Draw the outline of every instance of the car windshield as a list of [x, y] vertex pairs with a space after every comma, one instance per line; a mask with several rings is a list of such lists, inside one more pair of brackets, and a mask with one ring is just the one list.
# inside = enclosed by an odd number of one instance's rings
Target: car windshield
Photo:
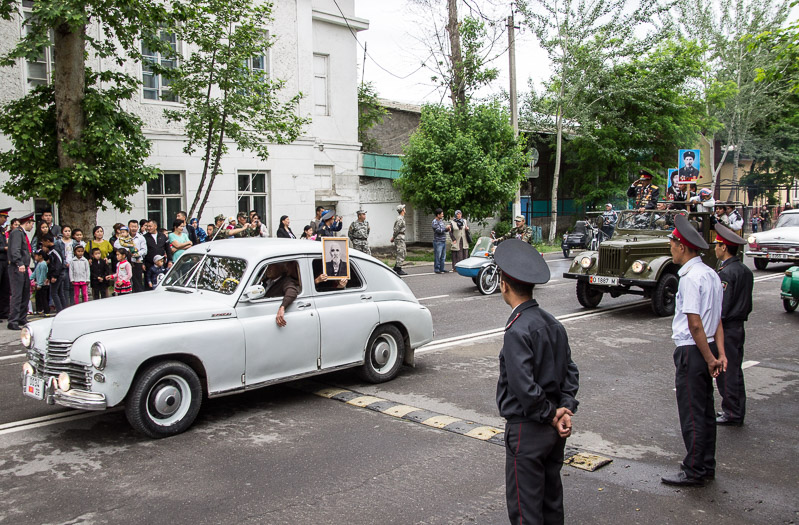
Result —
[[679, 210], [649, 210], [642, 212], [631, 210], [621, 212], [617, 225], [618, 229], [639, 230], [670, 230], [674, 228], [674, 218], [676, 214], [681, 213]]
[[487, 237], [480, 237], [477, 241], [473, 250], [471, 254], [473, 256], [479, 256], [484, 257], [486, 252], [493, 252], [493, 247], [491, 238]]
[[783, 214], [778, 218], [778, 221], [775, 227], [777, 228], [786, 227], [795, 227], [799, 226], [799, 213]]
[[238, 286], [247, 267], [246, 260], [237, 258], [218, 256], [203, 256], [203, 254], [189, 254], [181, 257], [166, 276], [162, 284], [166, 287], [177, 287], [201, 289], [229, 295], [233, 294]]

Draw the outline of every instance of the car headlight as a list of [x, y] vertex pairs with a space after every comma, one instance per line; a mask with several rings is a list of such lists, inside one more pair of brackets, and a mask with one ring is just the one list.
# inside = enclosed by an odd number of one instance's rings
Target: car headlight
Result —
[[99, 370], [103, 370], [105, 368], [107, 359], [106, 350], [103, 344], [99, 342], [95, 342], [91, 347], [90, 356], [91, 354], [91, 362], [94, 367]]
[[756, 239], [754, 236], [750, 235], [749, 237], [748, 235], [747, 242], [750, 244], [756, 244]]
[[593, 258], [588, 256], [587, 256], [580, 258], [580, 266], [585, 269], [587, 269], [591, 267], [593, 263]]
[[71, 382], [68, 372], [61, 372], [58, 376], [58, 386], [60, 390], [65, 391], [70, 390], [71, 386]]
[[639, 274], [643, 272], [647, 269], [647, 263], [643, 261], [637, 260], [632, 263], [631, 268], [633, 272]]
[[20, 335], [21, 341], [23, 346], [27, 348], [32, 348], [34, 343], [33, 335], [30, 329], [26, 326], [21, 329]]

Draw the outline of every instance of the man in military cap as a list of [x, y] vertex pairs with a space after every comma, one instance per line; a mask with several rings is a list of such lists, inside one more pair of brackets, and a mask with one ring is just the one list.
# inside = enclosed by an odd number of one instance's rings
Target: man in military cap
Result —
[[699, 170], [695, 167], [693, 165], [696, 159], [695, 152], [690, 150], [683, 152], [683, 162], [684, 166], [680, 168], [678, 173], [680, 180], [691, 181], [691, 180], [696, 181], [699, 176]]
[[5, 231], [6, 224], [11, 208], [4, 208], [0, 210], [0, 320], [9, 318], [10, 296], [10, 284], [8, 270], [8, 252], [7, 241]]
[[506, 419], [505, 432], [506, 454], [506, 498], [510, 523], [564, 523], [563, 494], [560, 472], [563, 464], [565, 443], [572, 430], [572, 417], [578, 406], [576, 398], [579, 385], [578, 368], [572, 360], [566, 332], [562, 324], [541, 308], [532, 297], [534, 285], [546, 283], [550, 277], [550, 271], [541, 254], [532, 246], [522, 240], [510, 239], [496, 248], [495, 261], [501, 272], [500, 288], [503, 300], [513, 309], [505, 328], [503, 345], [499, 357], [499, 378], [497, 388], [497, 403], [500, 415]]
[[406, 232], [406, 224], [405, 220], [406, 208], [404, 204], [400, 204], [396, 208], [398, 215], [393, 227], [393, 233], [390, 242], [394, 243], [396, 251], [396, 258], [395, 267], [392, 269], [399, 275], [408, 275], [401, 267], [405, 264], [406, 250], [405, 236]]
[[13, 330], [20, 330], [23, 325], [27, 324], [28, 303], [30, 299], [30, 282], [28, 274], [31, 258], [31, 248], [27, 233], [33, 229], [34, 223], [34, 214], [31, 213], [19, 219], [21, 225], [9, 233], [8, 246], [8, 255], [9, 265], [8, 270], [11, 293], [9, 318], [7, 328]]
[[260, 227], [257, 228], [248, 222], [248, 214], [245, 212], [238, 212], [237, 217], [237, 226], [233, 229], [227, 231], [229, 237], [242, 238], [256, 237], [260, 235]]
[[336, 233], [340, 231], [342, 227], [342, 220], [340, 216], [336, 217], [333, 210], [326, 210], [321, 217], [321, 222], [317, 230], [317, 240], [320, 241], [322, 237], [336, 237]]
[[706, 250], [710, 247], [683, 214], [675, 216], [675, 228], [669, 236], [672, 261], [682, 267], [678, 270], [679, 283], [672, 329], [672, 338], [676, 347], [674, 354], [676, 395], [681, 429], [687, 454], [678, 473], [661, 477], [664, 484], [683, 486], [700, 486], [715, 478], [715, 465], [716, 427], [712, 379], [726, 370], [727, 362], [724, 349], [724, 337], [722, 325], [720, 321], [723, 292], [721, 282], [717, 273], [703, 263], [699, 255], [700, 250]]
[[722, 411], [715, 420], [718, 425], [741, 426], [744, 421], [746, 397], [742, 364], [744, 352], [745, 333], [744, 324], [752, 310], [753, 275], [751, 270], [743, 264], [737, 255], [739, 250], [746, 242], [743, 238], [724, 226], [717, 223], [714, 227], [717, 233], [715, 250], [719, 263], [718, 272], [723, 290], [723, 299], [721, 311], [721, 319], [724, 335], [724, 348], [727, 359], [727, 370], [717, 377], [717, 387], [722, 400], [721, 405]]
[[357, 210], [357, 220], [351, 223], [348, 231], [348, 235], [352, 242], [353, 248], [370, 255], [371, 253], [368, 242], [368, 237], [370, 233], [370, 227], [368, 222], [366, 222], [366, 211], [362, 210]]
[[642, 168], [639, 172], [639, 179], [633, 183], [627, 191], [627, 197], [635, 199], [633, 209], [640, 211], [656, 209], [657, 202], [659, 198], [659, 188], [652, 184], [653, 174]]
[[517, 215], [514, 219], [515, 226], [509, 230], [506, 234], [494, 240], [494, 244], [498, 244], [508, 239], [518, 239], [529, 244], [532, 244], [533, 234], [532, 228], [531, 228], [525, 224], [525, 217], [522, 215]]

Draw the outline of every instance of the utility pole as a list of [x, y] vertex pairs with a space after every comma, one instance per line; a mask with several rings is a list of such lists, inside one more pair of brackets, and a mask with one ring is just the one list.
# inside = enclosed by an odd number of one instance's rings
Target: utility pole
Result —
[[[513, 5], [511, 5], [511, 13], [507, 20], [509, 52], [510, 102], [511, 122], [514, 132], [514, 136], [518, 137], [519, 132], [518, 121], [518, 106], [516, 82], [516, 68], [515, 45], [515, 27], [513, 9]], [[513, 216], [521, 215], [521, 201], [520, 188], [517, 188], [516, 194], [513, 205]]]

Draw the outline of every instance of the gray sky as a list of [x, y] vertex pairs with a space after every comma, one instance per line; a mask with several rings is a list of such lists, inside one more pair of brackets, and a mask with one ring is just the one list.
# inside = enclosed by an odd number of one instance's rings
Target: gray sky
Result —
[[[374, 82], [380, 97], [397, 101], [413, 103], [438, 102], [443, 93], [436, 89], [430, 79], [432, 72], [426, 68], [419, 69], [422, 61], [430, 52], [417, 40], [432, 32], [424, 27], [417, 10], [406, 0], [355, 0], [355, 12], [357, 17], [369, 20], [371, 29], [358, 33], [359, 42], [366, 45], [370, 58], [366, 58], [365, 80]], [[544, 51], [537, 45], [535, 37], [525, 28], [516, 32], [517, 88], [520, 94], [527, 91], [528, 77], [540, 82], [549, 76], [549, 62]], [[494, 50], [502, 54], [492, 64], [500, 70], [500, 76], [494, 83], [480, 92], [477, 96], [509, 90], [507, 39], [505, 34]], [[363, 49], [359, 49], [358, 64], [363, 67]], [[381, 70], [377, 64], [394, 74]]]

